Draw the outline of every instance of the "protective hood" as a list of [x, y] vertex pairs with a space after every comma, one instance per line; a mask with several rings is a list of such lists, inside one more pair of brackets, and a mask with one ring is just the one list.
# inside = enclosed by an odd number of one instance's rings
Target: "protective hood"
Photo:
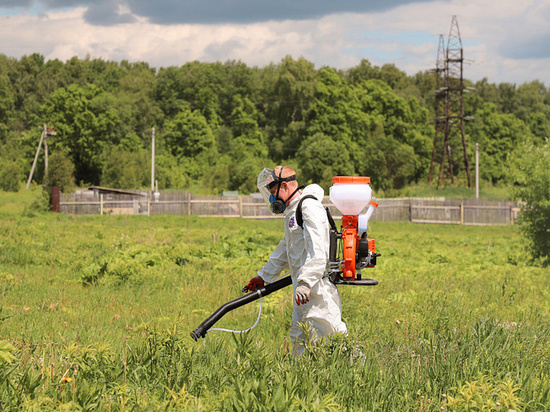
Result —
[[318, 200], [322, 202], [324, 197], [324, 191], [322, 187], [317, 184], [310, 184], [303, 189], [302, 195], [311, 195], [315, 196]]
[[294, 213], [296, 207], [300, 200], [304, 196], [309, 195], [313, 195], [320, 202], [322, 202], [324, 198], [324, 189], [317, 184], [311, 184], [302, 188], [302, 193], [291, 202], [289, 206], [285, 211], [285, 216]]

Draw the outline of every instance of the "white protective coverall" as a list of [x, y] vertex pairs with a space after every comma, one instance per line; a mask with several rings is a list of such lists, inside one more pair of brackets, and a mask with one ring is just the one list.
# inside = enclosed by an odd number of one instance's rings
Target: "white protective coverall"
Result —
[[[341, 317], [342, 312], [340, 295], [337, 288], [325, 274], [327, 264], [329, 257], [329, 224], [325, 209], [321, 204], [324, 194], [323, 190], [318, 184], [313, 184], [306, 187], [300, 196], [296, 198], [289, 204], [284, 213], [284, 227], [285, 232], [283, 238], [270, 256], [269, 260], [259, 272], [258, 276], [268, 283], [273, 283], [284, 269], [290, 269], [294, 292], [299, 285], [303, 284], [308, 286], [311, 291], [310, 302], [299, 306], [293, 298], [293, 312], [290, 333], [291, 341], [296, 352], [300, 354], [304, 349], [302, 343], [305, 337], [298, 323], [308, 323], [313, 327], [317, 337], [323, 337], [336, 332], [347, 334], [346, 324], [342, 322]], [[314, 195], [320, 202], [307, 198], [302, 204], [303, 229], [297, 224], [295, 213], [299, 200], [306, 195]]]

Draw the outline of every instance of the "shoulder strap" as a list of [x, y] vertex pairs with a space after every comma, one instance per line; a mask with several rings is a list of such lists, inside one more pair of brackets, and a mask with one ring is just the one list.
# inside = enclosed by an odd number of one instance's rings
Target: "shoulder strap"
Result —
[[310, 198], [318, 200], [315, 196], [311, 195], [307, 195], [303, 197], [302, 197], [299, 202], [297, 206], [296, 213], [296, 219], [297, 223], [300, 228], [303, 228], [303, 226], [302, 205], [303, 201]]
[[[307, 195], [300, 199], [300, 200], [297, 206], [296, 215], [296, 221], [299, 226], [303, 229], [302, 202], [305, 200], [309, 198], [317, 199], [315, 196], [311, 195]], [[330, 226], [332, 231], [337, 232], [337, 227], [328, 207], [325, 207], [326, 212], [329, 223]]]

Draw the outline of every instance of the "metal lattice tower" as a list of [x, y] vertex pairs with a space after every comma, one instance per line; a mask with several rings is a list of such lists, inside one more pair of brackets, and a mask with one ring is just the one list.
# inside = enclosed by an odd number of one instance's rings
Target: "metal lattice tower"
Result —
[[445, 67], [445, 58], [446, 54], [445, 50], [444, 35], [439, 35], [439, 43], [437, 55], [436, 66], [434, 72], [436, 80], [435, 105], [435, 125], [436, 123], [434, 142], [430, 167], [428, 181], [429, 185], [432, 180], [436, 155], [438, 151], [438, 142], [440, 141], [442, 134], [444, 137], [445, 123], [445, 116], [446, 88], [444, 87]]
[[[465, 170], [467, 175], [468, 186], [472, 187], [471, 174], [464, 132], [464, 113], [463, 96], [464, 92], [463, 69], [463, 50], [457, 18], [453, 16], [446, 49], [443, 38], [440, 34], [438, 53], [435, 72], [436, 76], [436, 126], [431, 164], [428, 179], [428, 184], [432, 181], [437, 153], [440, 153], [440, 163], [438, 187], [445, 178], [450, 178], [452, 184], [455, 179], [453, 169], [453, 164], [458, 165], [453, 157], [453, 148], [460, 149], [463, 153]], [[447, 174], [445, 164], [446, 159], [448, 163]], [[443, 135], [443, 144], [439, 143]]]

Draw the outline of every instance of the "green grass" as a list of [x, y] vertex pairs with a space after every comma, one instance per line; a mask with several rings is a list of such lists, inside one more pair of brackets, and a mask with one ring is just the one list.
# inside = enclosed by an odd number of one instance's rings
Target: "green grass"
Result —
[[[340, 287], [349, 335], [309, 345], [305, 355], [298, 357], [290, 356], [288, 334], [291, 312], [291, 292], [288, 288], [265, 298], [262, 319], [254, 331], [238, 336], [214, 331], [195, 343], [188, 334], [220, 305], [241, 295], [240, 289], [264, 262], [282, 234], [281, 222], [215, 218], [182, 217], [108, 216], [79, 217], [33, 212], [28, 206], [41, 196], [27, 192], [0, 198], [0, 410], [247, 410], [422, 411], [459, 410], [508, 410], [537, 411], [550, 409], [550, 282], [547, 270], [525, 265], [517, 227], [479, 227], [373, 223], [370, 235], [377, 240], [377, 249], [382, 255], [376, 268], [367, 273], [381, 282], [376, 288]], [[216, 326], [243, 330], [254, 323], [258, 309], [258, 301], [227, 314]]]
[[0, 191], [0, 214], [5, 217], [7, 216], [16, 217], [20, 215], [35, 202], [42, 198], [42, 189], [33, 184], [28, 190], [21, 190], [18, 192], [6, 192]]

